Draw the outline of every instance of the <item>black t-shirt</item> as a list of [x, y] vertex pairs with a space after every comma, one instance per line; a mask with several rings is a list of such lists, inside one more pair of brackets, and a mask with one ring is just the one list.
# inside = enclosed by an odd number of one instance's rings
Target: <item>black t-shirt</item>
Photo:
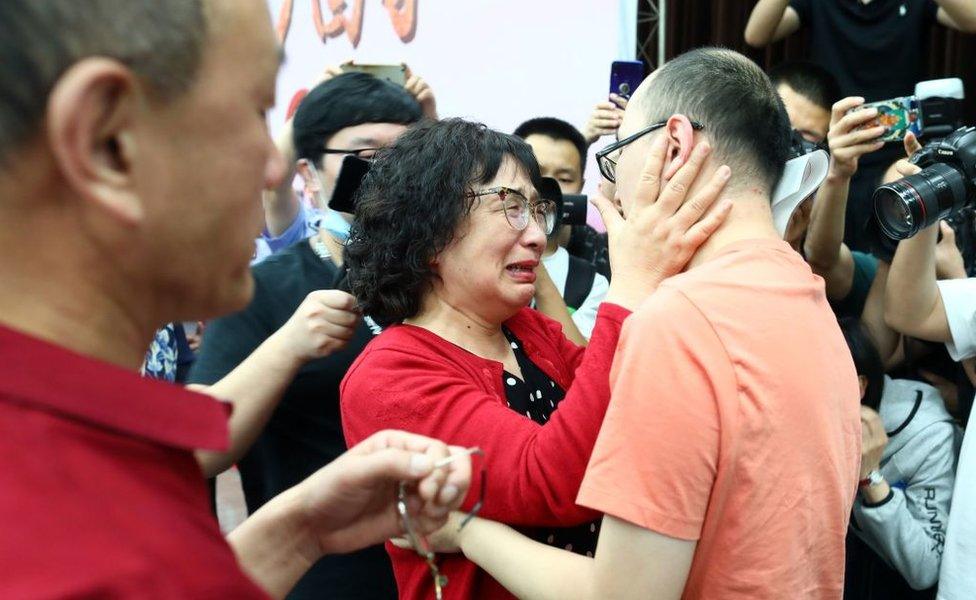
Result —
[[[506, 395], [507, 406], [513, 410], [540, 424], [546, 423], [565, 396], [565, 391], [532, 362], [522, 349], [520, 341], [508, 329], [503, 329], [505, 335], [511, 345], [522, 375], [521, 379], [503, 370], [503, 384]], [[537, 541], [582, 555], [593, 557], [595, 553], [599, 530], [600, 520], [572, 527], [560, 528], [523, 528], [522, 532]]]
[[810, 57], [836, 76], [844, 96], [861, 95], [869, 102], [913, 94], [915, 84], [924, 77], [924, 66], [927, 38], [931, 25], [935, 22], [938, 6], [933, 0], [873, 0], [865, 5], [859, 0], [791, 0], [790, 4], [799, 16], [801, 25], [810, 32]]
[[[251, 514], [277, 494], [303, 480], [346, 450], [340, 419], [339, 385], [347, 370], [374, 333], [365, 323], [361, 323], [354, 337], [344, 349], [305, 365], [288, 387], [265, 429], [245, 457], [238, 463], [248, 509]], [[330, 261], [321, 260], [305, 240], [270, 257], [254, 267], [255, 293], [250, 305], [241, 312], [218, 319], [209, 324], [189, 379], [192, 383], [211, 384], [223, 378], [287, 321], [310, 292], [333, 287], [338, 268]], [[396, 598], [396, 589], [389, 560], [381, 545], [352, 554], [325, 557], [310, 570], [288, 597], [293, 598]]]
[[[801, 25], [810, 32], [810, 58], [828, 70], [837, 78], [843, 96], [863, 96], [869, 102], [913, 95], [915, 84], [924, 78], [926, 50], [930, 27], [936, 20], [938, 5], [932, 0], [873, 0], [865, 5], [859, 0], [791, 0], [790, 5], [798, 14]], [[887, 167], [904, 154], [901, 143], [891, 142], [880, 150], [863, 156], [850, 188], [844, 241], [853, 249], [868, 251], [871, 247], [864, 230], [873, 214], [872, 195]]]

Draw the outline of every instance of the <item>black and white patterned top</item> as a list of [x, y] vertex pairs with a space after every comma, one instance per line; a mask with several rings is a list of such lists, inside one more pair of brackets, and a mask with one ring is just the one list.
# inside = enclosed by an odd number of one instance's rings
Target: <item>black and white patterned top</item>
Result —
[[[522, 350], [520, 341], [508, 330], [503, 327], [503, 332], [510, 343], [522, 374], [522, 379], [504, 370], [503, 381], [508, 407], [540, 424], [545, 424], [565, 396], [565, 391], [532, 362]], [[579, 554], [592, 557], [596, 550], [600, 520], [577, 526], [565, 528], [522, 528], [521, 531], [535, 540]]]

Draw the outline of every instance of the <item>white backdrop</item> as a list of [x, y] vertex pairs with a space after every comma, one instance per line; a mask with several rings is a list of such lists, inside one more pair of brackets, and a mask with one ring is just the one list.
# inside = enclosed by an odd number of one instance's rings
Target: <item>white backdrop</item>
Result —
[[[334, 21], [331, 6], [344, 4], [336, 0], [268, 0], [272, 18], [277, 23], [283, 7], [291, 6], [291, 18], [285, 39], [286, 60], [278, 80], [278, 104], [269, 116], [274, 131], [282, 125], [290, 101], [297, 90], [311, 86], [326, 66], [351, 59], [361, 63], [406, 63], [434, 89], [440, 117], [458, 116], [482, 121], [494, 128], [510, 132], [522, 121], [539, 116], [561, 117], [582, 129], [594, 104], [608, 95], [610, 62], [634, 57], [635, 2], [626, 0], [399, 0], [402, 7], [416, 6], [415, 34], [406, 43], [400, 39], [385, 4], [397, 4], [397, 0], [345, 0], [345, 16]], [[321, 40], [313, 20], [313, 4], [321, 2], [322, 23], [333, 22], [335, 36]], [[599, 177], [591, 156], [606, 140], [593, 145], [587, 172], [587, 191], [594, 191]], [[354, 48], [349, 36], [359, 23], [359, 44]], [[357, 7], [361, 7], [361, 19], [353, 19]]]

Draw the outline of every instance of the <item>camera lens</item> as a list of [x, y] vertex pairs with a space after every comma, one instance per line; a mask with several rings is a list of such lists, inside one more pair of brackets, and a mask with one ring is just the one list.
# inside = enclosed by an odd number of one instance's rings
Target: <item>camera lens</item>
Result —
[[936, 222], [966, 205], [967, 191], [963, 175], [952, 166], [942, 163], [936, 163], [915, 174], [878, 188], [873, 195], [876, 216], [882, 229], [887, 236], [898, 240], [912, 237], [922, 229]]

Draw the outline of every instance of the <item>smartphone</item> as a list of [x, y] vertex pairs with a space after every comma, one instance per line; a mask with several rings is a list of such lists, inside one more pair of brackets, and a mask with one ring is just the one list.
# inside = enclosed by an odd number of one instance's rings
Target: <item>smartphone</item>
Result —
[[623, 97], [629, 99], [630, 97], [644, 79], [644, 66], [642, 62], [638, 61], [614, 61], [611, 66], [610, 85], [609, 92]]
[[877, 139], [887, 142], [903, 140], [909, 131], [919, 136], [919, 116], [917, 104], [915, 97], [909, 96], [868, 103], [854, 109], [853, 111], [875, 108], [878, 112], [878, 117], [869, 122], [862, 125], [861, 129], [865, 129], [878, 126], [886, 126], [886, 133]]
[[406, 84], [406, 67], [402, 64], [361, 64], [349, 63], [341, 66], [342, 72], [361, 72], [369, 74], [379, 79], [385, 80], [402, 87]]

